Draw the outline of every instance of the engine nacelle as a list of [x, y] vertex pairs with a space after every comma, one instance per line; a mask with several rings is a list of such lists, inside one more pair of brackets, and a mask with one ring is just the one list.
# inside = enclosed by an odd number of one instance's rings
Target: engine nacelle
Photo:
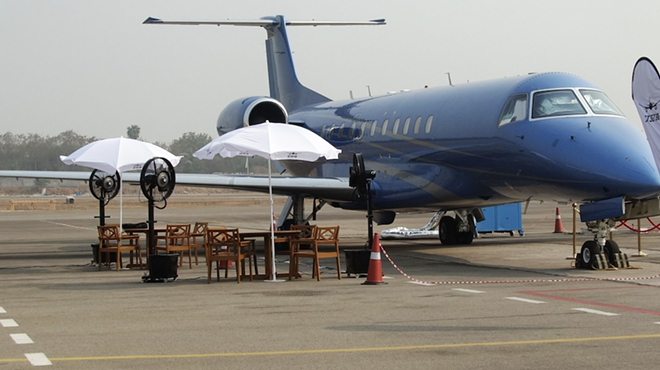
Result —
[[278, 101], [269, 97], [247, 97], [235, 101], [229, 104], [220, 114], [217, 121], [217, 129], [219, 136], [238, 128], [262, 123], [267, 120], [276, 123], [288, 123], [288, 114], [284, 106]]

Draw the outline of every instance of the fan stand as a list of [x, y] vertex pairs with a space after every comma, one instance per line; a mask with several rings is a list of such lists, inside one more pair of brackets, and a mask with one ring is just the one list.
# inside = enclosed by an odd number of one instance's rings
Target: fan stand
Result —
[[367, 208], [368, 230], [368, 243], [366, 247], [370, 249], [373, 245], [373, 209], [371, 189], [371, 180], [367, 178], [366, 185]]
[[152, 183], [147, 189], [146, 173], [149, 167], [158, 159], [163, 161], [167, 168], [171, 169], [171, 183], [168, 181], [167, 185], [171, 186], [168, 193], [163, 197], [165, 201], [172, 191], [175, 183], [175, 176], [173, 167], [167, 159], [163, 158], [153, 158], [146, 162], [143, 168], [140, 178], [141, 187], [144, 194], [148, 201], [148, 232], [147, 236], [148, 252], [148, 261], [149, 275], [144, 275], [141, 279], [143, 283], [162, 282], [174, 281], [178, 277], [177, 272], [177, 262], [178, 255], [161, 254], [161, 255], [156, 254], [156, 242], [155, 237], [154, 218], [155, 199], [154, 201], [153, 191], [156, 185]]

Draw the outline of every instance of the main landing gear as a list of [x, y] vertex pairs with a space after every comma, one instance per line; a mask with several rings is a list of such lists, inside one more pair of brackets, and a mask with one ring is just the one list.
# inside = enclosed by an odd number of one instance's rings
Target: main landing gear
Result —
[[466, 210], [456, 210], [456, 217], [452, 217], [445, 214], [440, 219], [438, 228], [439, 232], [439, 238], [442, 245], [467, 245], [472, 243], [475, 234], [476, 226], [475, 216], [470, 212]]

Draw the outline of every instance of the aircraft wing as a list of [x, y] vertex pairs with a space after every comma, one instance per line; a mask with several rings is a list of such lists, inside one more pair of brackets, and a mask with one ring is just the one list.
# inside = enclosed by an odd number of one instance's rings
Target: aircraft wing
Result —
[[[315, 197], [329, 201], [334, 200], [348, 201], [354, 199], [354, 189], [350, 187], [348, 178], [322, 178], [275, 176], [272, 180], [273, 193], [280, 195], [290, 195], [299, 194], [308, 197]], [[176, 173], [176, 185], [181, 186], [227, 188], [268, 193], [269, 181], [268, 176], [254, 176], [207, 174], [194, 174]], [[34, 178], [58, 180], [69, 180], [88, 181], [92, 170], [88, 172], [78, 171], [0, 171], [0, 178]], [[127, 172], [122, 175], [123, 182], [138, 186], [140, 174], [136, 172]]]

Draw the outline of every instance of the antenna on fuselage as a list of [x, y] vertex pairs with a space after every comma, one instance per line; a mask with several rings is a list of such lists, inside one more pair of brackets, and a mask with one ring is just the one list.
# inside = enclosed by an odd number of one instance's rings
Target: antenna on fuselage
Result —
[[370, 85], [366, 85], [366, 86], [368, 90], [368, 94], [370, 98], [372, 96], [370, 88]]
[[453, 86], [451, 79], [451, 77], [450, 72], [446, 72], [448, 73], [444, 73], [448, 76], [448, 81], [450, 86]]

